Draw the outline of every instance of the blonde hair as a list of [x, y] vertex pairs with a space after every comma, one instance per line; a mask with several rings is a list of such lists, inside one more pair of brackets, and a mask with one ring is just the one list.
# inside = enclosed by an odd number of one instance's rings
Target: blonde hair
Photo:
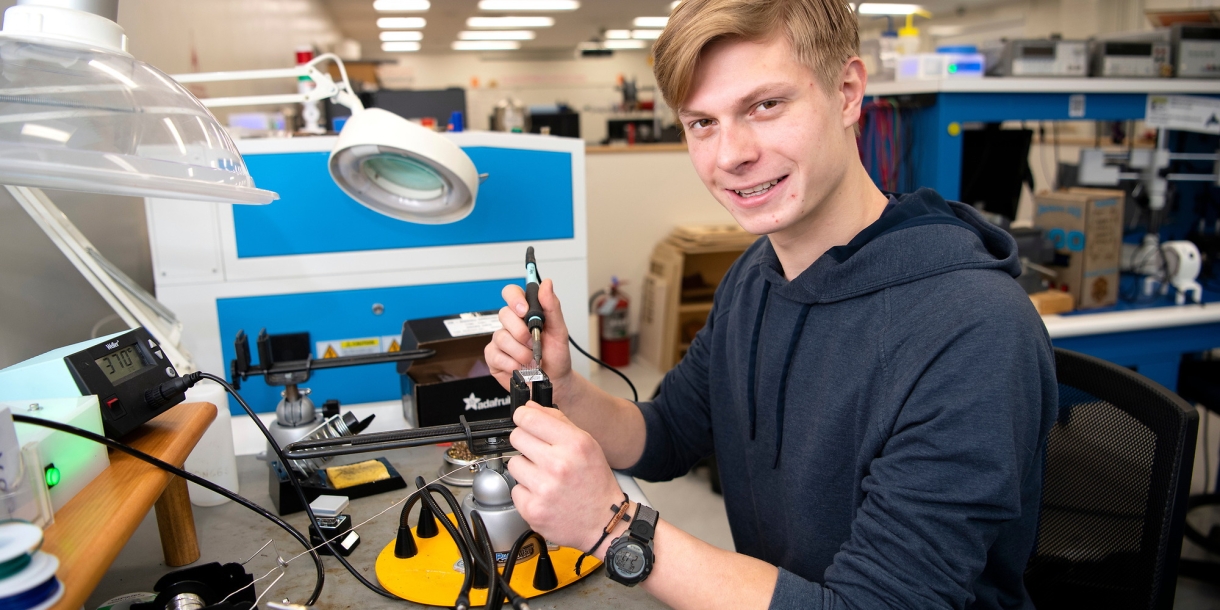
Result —
[[722, 39], [761, 41], [781, 32], [787, 37], [797, 61], [811, 70], [826, 91], [836, 89], [841, 70], [848, 60], [859, 53], [858, 19], [847, 3], [839, 0], [683, 0], [671, 14], [668, 24], [653, 46], [654, 72], [658, 86], [667, 104], [676, 110], [686, 101], [701, 53], [706, 46]]

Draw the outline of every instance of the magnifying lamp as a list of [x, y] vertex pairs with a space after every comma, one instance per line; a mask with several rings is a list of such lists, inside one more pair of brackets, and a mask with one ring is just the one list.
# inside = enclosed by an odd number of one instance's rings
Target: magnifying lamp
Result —
[[[331, 54], [325, 54], [297, 67], [275, 70], [181, 74], [173, 77], [183, 84], [240, 80], [308, 77], [316, 86], [308, 93], [203, 99], [201, 103], [208, 107], [241, 106], [268, 104], [302, 103], [329, 99], [350, 109], [353, 114], [347, 121], [330, 156], [328, 167], [333, 181], [353, 199], [376, 212], [404, 221], [423, 224], [441, 224], [459, 221], [473, 211], [480, 179], [474, 164], [461, 148], [440, 134], [381, 109], [365, 109], [352, 90], [342, 60]], [[331, 61], [338, 67], [340, 82], [318, 67]]]

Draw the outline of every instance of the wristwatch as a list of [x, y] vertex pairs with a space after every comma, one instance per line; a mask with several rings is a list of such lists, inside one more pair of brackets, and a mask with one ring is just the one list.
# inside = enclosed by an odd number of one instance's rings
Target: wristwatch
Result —
[[659, 516], [658, 512], [652, 508], [638, 503], [636, 513], [632, 519], [628, 532], [614, 541], [608, 549], [605, 559], [605, 563], [608, 577], [615, 581], [628, 586], [633, 586], [645, 580], [650, 574], [654, 561], [651, 543]]

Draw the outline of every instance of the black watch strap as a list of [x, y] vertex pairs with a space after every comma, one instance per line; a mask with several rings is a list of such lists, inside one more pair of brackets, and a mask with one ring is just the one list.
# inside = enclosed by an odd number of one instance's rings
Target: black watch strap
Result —
[[645, 543], [650, 543], [655, 533], [655, 529], [659, 518], [659, 512], [648, 506], [641, 504], [637, 504], [637, 510], [628, 531], [629, 535], [640, 540]]

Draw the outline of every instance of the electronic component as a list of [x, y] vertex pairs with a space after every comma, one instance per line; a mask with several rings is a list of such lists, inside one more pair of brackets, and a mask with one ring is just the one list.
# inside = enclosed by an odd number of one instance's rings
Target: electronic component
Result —
[[1220, 26], [1214, 25], [1181, 23], [1171, 27], [1171, 38], [1173, 46], [1173, 65], [1176, 76], [1180, 78], [1220, 78]]
[[1155, 35], [1146, 40], [1100, 40], [1092, 42], [1092, 75], [1099, 77], [1167, 77], [1172, 75], [1172, 67], [1170, 63], [1170, 45], [1168, 41], [1157, 40]]
[[923, 53], [899, 57], [896, 72], [896, 81], [918, 80], [980, 78], [984, 76], [985, 59], [983, 55], [978, 53]]
[[[320, 554], [332, 554], [330, 546], [324, 545], [325, 541], [330, 540], [339, 553], [346, 557], [360, 544], [361, 540], [358, 534], [353, 530], [352, 521], [348, 514], [329, 514], [324, 516], [317, 506], [319, 500], [326, 498], [336, 498], [336, 496], [321, 496], [309, 505], [314, 509], [318, 527], [310, 523], [309, 530], [310, 544], [315, 546]], [[347, 498], [342, 498], [345, 507], [347, 503]]]
[[991, 62], [987, 74], [995, 76], [1074, 77], [1084, 77], [1088, 75], [1088, 42], [1080, 40], [1022, 39], [1005, 41], [999, 49], [997, 61]]

